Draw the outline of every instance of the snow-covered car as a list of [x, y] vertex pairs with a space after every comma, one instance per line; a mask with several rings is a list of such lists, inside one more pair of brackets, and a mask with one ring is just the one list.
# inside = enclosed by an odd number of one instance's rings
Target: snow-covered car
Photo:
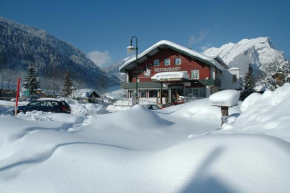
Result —
[[[25, 113], [28, 111], [34, 111], [32, 110], [48, 112], [61, 113], [66, 113], [70, 114], [71, 113], [71, 109], [69, 105], [66, 101], [52, 98], [41, 98], [26, 104], [28, 105], [20, 106], [17, 109], [17, 113], [21, 112]], [[13, 109], [13, 113], [14, 115], [14, 111]]]
[[154, 104], [144, 104], [143, 106], [148, 109], [151, 110], [157, 110], [161, 109], [158, 105]]

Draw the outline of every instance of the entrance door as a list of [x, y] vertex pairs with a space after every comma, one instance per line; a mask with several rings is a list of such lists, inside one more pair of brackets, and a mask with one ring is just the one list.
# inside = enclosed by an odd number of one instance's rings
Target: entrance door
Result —
[[183, 84], [178, 84], [174, 85], [168, 85], [168, 95], [169, 93], [168, 102], [170, 103], [174, 103], [178, 102], [178, 98], [179, 96], [183, 96], [183, 86], [184, 88]]

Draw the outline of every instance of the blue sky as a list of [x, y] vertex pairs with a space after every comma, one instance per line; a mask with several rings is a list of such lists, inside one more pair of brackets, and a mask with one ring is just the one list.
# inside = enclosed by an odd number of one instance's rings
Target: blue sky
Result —
[[290, 28], [290, 0], [284, 0], [197, 0], [102, 0], [0, 0], [0, 16], [10, 20], [37, 28], [44, 29], [56, 37], [73, 45], [85, 53], [93, 52], [90, 54], [99, 58], [99, 65], [104, 65], [127, 57], [126, 47], [129, 45], [130, 38], [135, 34], [138, 38], [138, 43], [139, 51], [141, 52], [160, 40], [166, 39], [200, 52], [207, 47], [219, 47], [224, 44], [231, 42], [235, 43], [243, 39], [248, 39], [260, 37], [270, 37], [275, 46], [279, 50], [284, 51], [287, 58], [290, 58], [290, 46], [289, 42]]

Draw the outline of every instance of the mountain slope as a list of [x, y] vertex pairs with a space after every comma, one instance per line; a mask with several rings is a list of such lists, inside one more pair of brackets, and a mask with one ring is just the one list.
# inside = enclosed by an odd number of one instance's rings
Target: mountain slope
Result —
[[110, 86], [118, 85], [118, 79], [110, 77], [90, 60], [86, 56], [85, 54], [73, 46], [54, 37], [42, 29], [38, 29], [12, 22], [3, 18], [0, 18], [0, 69], [4, 69], [12, 71], [19, 76], [23, 78], [26, 73], [26, 69], [29, 64], [35, 66], [38, 71], [40, 76], [40, 80], [42, 84], [42, 88], [48, 87], [53, 84], [50, 82], [54, 80], [60, 89], [62, 84], [61, 82], [64, 72], [68, 70], [70, 71], [73, 79], [79, 87], [87, 87], [96, 88], [98, 87], [97, 83], [101, 80], [106, 82]]
[[116, 62], [109, 66], [102, 69], [108, 74], [108, 75], [117, 77], [119, 80], [124, 81], [125, 79], [125, 74], [120, 72], [119, 69], [124, 63], [134, 57], [135, 57], [135, 55], [131, 55], [133, 56], [130, 56], [126, 58]]
[[275, 62], [275, 61], [284, 62], [285, 58], [283, 52], [276, 50], [273, 44], [270, 39], [271, 38], [265, 37], [259, 37], [261, 38], [249, 39], [244, 39], [239, 42], [235, 44], [231, 43], [226, 44], [218, 48], [213, 47], [208, 49], [203, 52], [205, 54], [215, 54], [220, 56], [229, 67], [240, 67], [240, 75], [245, 75], [248, 69], [248, 64], [253, 64], [254, 73], [257, 77], [261, 73], [261, 69], [264, 65]]

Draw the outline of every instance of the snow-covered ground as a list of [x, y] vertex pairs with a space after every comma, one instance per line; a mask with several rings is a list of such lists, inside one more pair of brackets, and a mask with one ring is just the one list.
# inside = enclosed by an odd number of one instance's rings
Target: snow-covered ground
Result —
[[0, 103], [0, 138], [0, 182], [1, 192], [41, 193], [61, 193], [68, 192], [72, 193], [119, 192], [191, 192], [199, 193], [206, 192], [224, 193], [290, 192], [290, 133], [289, 129], [290, 117], [290, 83], [273, 92], [267, 91], [262, 95], [254, 94], [242, 103], [229, 109], [229, 117], [226, 124], [221, 127], [221, 113], [219, 107], [211, 106], [208, 99], [200, 100], [155, 111], [148, 110], [139, 105], [121, 112], [108, 113], [103, 105], [97, 104], [79, 104], [74, 101], [69, 101], [72, 108], [72, 114], [60, 114], [37, 112], [32, 112], [15, 117], [8, 114], [9, 110], [5, 102]]

